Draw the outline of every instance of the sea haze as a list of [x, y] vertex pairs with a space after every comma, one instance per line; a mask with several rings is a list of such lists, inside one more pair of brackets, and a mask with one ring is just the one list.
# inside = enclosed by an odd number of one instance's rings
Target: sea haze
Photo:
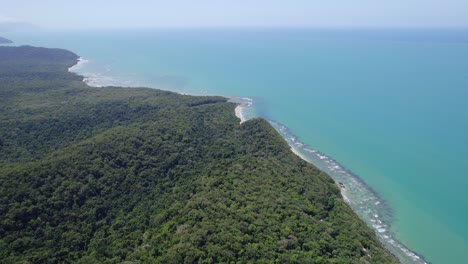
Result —
[[267, 117], [299, 154], [326, 171], [343, 184], [351, 206], [376, 232], [389, 249], [405, 263], [468, 263], [468, 196], [464, 193], [468, 188], [468, 61], [468, 30], [320, 30], [298, 29], [235, 29], [185, 30], [179, 29], [102, 32], [72, 32], [10, 33], [4, 36], [20, 44], [65, 48], [82, 56], [85, 62], [72, 70], [86, 76], [89, 83], [96, 85], [147, 86], [191, 94], [208, 94], [253, 98], [253, 104], [247, 115]]

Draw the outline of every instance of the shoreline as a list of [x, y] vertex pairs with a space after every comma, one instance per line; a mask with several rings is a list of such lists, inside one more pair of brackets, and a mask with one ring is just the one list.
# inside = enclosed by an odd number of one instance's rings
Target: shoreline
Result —
[[243, 110], [244, 106], [242, 105], [237, 105], [235, 109], [235, 114], [240, 120], [240, 124], [241, 124], [246, 121], [246, 120], [243, 114]]
[[[96, 77], [91, 77], [77, 71], [85, 64], [90, 61], [82, 58], [83, 57], [78, 57], [76, 64], [68, 68], [68, 71], [83, 77], [82, 82], [91, 87], [99, 88], [107, 86], [112, 86], [110, 85], [97, 85], [98, 81]], [[236, 97], [228, 97], [228, 102], [232, 102], [237, 104], [234, 111], [236, 117], [240, 118], [240, 124], [241, 124], [248, 120], [245, 116], [245, 109], [249, 107], [253, 104], [253, 99], [245, 97], [244, 98]], [[174, 91], [170, 91], [182, 95], [187, 95], [187, 94]], [[153, 89], [158, 89], [157, 87]]]
[[110, 85], [102, 85], [98, 84], [98, 79], [97, 77], [87, 76], [83, 73], [79, 73], [79, 69], [81, 69], [82, 68], [84, 64], [89, 63], [90, 61], [80, 56], [79, 58], [78, 56], [77, 62], [76, 64], [68, 68], [68, 71], [75, 74], [80, 76], [83, 77], [82, 82], [91, 87], [99, 88], [107, 86], [112, 86]]
[[408, 263], [429, 264], [422, 255], [417, 254], [411, 250], [396, 238], [391, 230], [391, 207], [386, 204], [385, 200], [381, 199], [377, 193], [356, 175], [332, 158], [300, 141], [289, 130], [286, 126], [269, 120], [270, 123], [287, 142], [292, 152], [307, 162], [312, 164], [322, 171], [326, 173], [332, 178], [339, 189], [343, 199], [359, 217], [362, 220], [374, 231], [376, 235], [387, 250], [397, 257], [401, 263]]
[[[353, 205], [359, 201], [348, 198], [353, 196], [352, 193], [348, 193], [349, 184], [344, 184], [332, 175], [335, 170], [345, 172], [367, 191], [374, 192], [361, 181], [359, 177], [347, 171], [345, 168], [329, 157], [318, 151], [311, 148], [307, 149], [307, 145], [297, 140], [295, 137], [289, 138], [293, 133], [286, 134], [281, 132], [278, 127], [283, 125], [268, 120], [273, 126], [287, 142], [290, 146], [291, 151], [305, 161], [312, 164], [332, 177], [339, 189], [343, 199], [353, 210], [375, 233], [384, 246], [402, 262], [397, 253], [392, 250], [397, 248], [400, 252], [413, 260], [413, 263], [422, 263], [427, 264], [423, 257], [413, 252], [396, 239], [394, 240], [392, 235], [384, 235], [387, 231], [388, 225], [377, 218], [379, 214], [372, 212], [376, 219], [367, 220]], [[245, 110], [253, 105], [253, 99], [246, 97], [226, 97], [228, 101], [237, 104], [234, 110], [235, 116], [239, 118], [239, 125], [248, 120]], [[98, 77], [89, 77], [82, 73], [77, 72], [83, 65], [90, 61], [79, 57], [76, 64], [69, 68], [68, 71], [83, 77], [83, 82], [89, 86], [98, 88], [112, 85], [96, 85]], [[318, 157], [318, 161], [307, 157], [296, 148], [304, 148], [307, 153], [314, 154]], [[377, 198], [375, 205], [384, 204], [383, 200]], [[323, 163], [325, 166], [321, 166], [317, 163]], [[289, 129], [283, 126], [285, 130]], [[171, 91], [180, 94], [182, 93]]]
[[[86, 63], [87, 62], [89, 62], [89, 60], [86, 60], [81, 57], [78, 57], [77, 60], [76, 64], [68, 68], [68, 71], [77, 74], [74, 72], [73, 71], [82, 67], [82, 65]], [[84, 76], [83, 76], [84, 78], [86, 77]]]
[[[253, 99], [246, 97], [228, 97], [228, 102], [232, 102], [237, 104], [234, 111], [236, 117], [240, 119], [239, 125], [243, 123], [247, 120], [244, 113], [247, 108], [253, 106]], [[84, 64], [89, 62], [89, 60], [84, 59], [80, 56], [77, 60], [77, 63], [69, 68], [68, 71], [83, 76], [83, 82], [89, 86], [98, 88], [103, 86], [92, 84], [92, 77], [88, 77], [80, 74], [76, 71], [81, 68]], [[292, 152], [303, 160], [309, 163], [313, 163], [309, 160], [297, 150], [294, 146], [290, 145], [290, 148]], [[344, 200], [349, 205], [351, 201], [348, 197], [345, 192], [344, 187], [336, 183], [339, 188]], [[178, 93], [184, 95], [186, 94]]]
[[[344, 185], [340, 182], [335, 182], [335, 184], [340, 190], [340, 192], [344, 201], [349, 205], [351, 205], [351, 201], [347, 195], [346, 192]], [[314, 165], [315, 167], [315, 164], [314, 164], [303, 155], [294, 147], [290, 145], [291, 149], [291, 151], [303, 160]]]
[[253, 100], [252, 98], [244, 97], [230, 97], [228, 101], [229, 102], [236, 103], [237, 105], [235, 108], [235, 116], [239, 118], [240, 120], [240, 125], [249, 119], [246, 115], [245, 111], [253, 105]]

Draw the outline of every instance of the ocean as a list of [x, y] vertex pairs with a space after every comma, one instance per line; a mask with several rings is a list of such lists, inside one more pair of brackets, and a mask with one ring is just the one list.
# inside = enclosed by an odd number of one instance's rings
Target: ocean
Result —
[[468, 67], [468, 30], [455, 29], [417, 30], [285, 29], [219, 29], [154, 29], [127, 31], [73, 31], [69, 32], [1, 33], [3, 37], [11, 38], [18, 45], [29, 45], [69, 49], [82, 57], [83, 62], [71, 70], [86, 77], [89, 84], [96, 86], [114, 85], [135, 87], [144, 86], [197, 95], [221, 95], [248, 102], [250, 106], [243, 109], [245, 118], [262, 117], [270, 121], [297, 153], [328, 173], [345, 187], [343, 191], [351, 206], [366, 223], [373, 227], [382, 242], [404, 263], [468, 263]]

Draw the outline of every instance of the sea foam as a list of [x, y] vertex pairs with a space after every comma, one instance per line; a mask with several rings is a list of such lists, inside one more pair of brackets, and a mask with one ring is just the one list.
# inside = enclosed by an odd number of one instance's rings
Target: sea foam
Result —
[[85, 63], [89, 62], [89, 60], [84, 59], [81, 57], [80, 56], [77, 60], [77, 63], [69, 68], [68, 71], [71, 72], [75, 73], [82, 68]]

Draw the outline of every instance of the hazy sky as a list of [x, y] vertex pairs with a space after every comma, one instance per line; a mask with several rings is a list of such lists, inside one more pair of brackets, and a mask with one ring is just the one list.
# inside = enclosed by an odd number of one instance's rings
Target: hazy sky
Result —
[[73, 1], [61, 0], [4, 0], [0, 7], [0, 21], [14, 21], [29, 22], [45, 28], [56, 29], [79, 28], [123, 28], [146, 27], [192, 27], [215, 26], [296, 26], [328, 27], [468, 27], [468, 0], [324, 0], [320, 1], [312, 0], [166, 0], [116, 0], [112, 1], [92, 0], [77, 0]]

